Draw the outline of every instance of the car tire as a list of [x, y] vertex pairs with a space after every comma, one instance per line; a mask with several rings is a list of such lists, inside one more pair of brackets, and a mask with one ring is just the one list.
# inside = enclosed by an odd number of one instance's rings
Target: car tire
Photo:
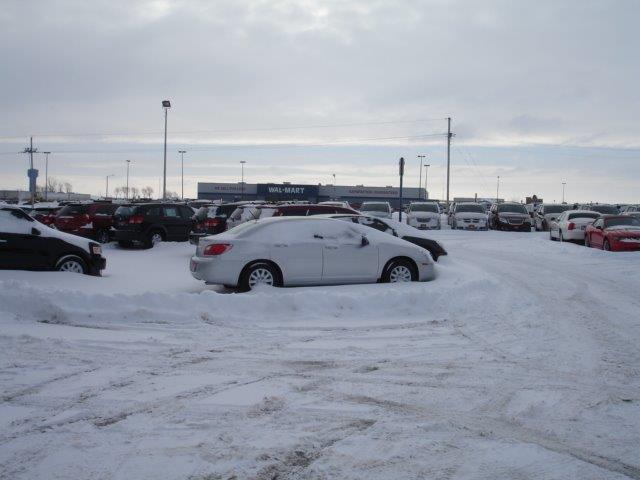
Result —
[[260, 284], [278, 287], [282, 285], [280, 274], [274, 266], [265, 262], [256, 262], [244, 268], [243, 272], [241, 274], [239, 284], [241, 291], [248, 291]]
[[75, 255], [67, 255], [60, 258], [56, 264], [55, 269], [57, 271], [62, 271], [76, 273], [86, 274], [88, 271], [87, 265], [83, 259]]
[[414, 265], [410, 261], [402, 259], [394, 259], [389, 263], [382, 276], [382, 281], [385, 283], [396, 283], [418, 281], [418, 274]]
[[145, 243], [145, 247], [149, 249], [154, 247], [155, 245], [164, 241], [164, 236], [161, 230], [152, 230], [149, 234]]
[[105, 244], [109, 242], [110, 240], [110, 236], [108, 230], [102, 230], [98, 231], [96, 237], [96, 241], [101, 244]]
[[603, 243], [603, 250], [607, 251], [611, 251], [611, 247], [609, 242], [608, 239], [605, 239]]

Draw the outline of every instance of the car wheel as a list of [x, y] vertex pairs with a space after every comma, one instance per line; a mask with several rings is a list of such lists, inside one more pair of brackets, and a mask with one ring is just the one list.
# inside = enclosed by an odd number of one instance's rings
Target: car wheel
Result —
[[147, 248], [151, 248], [160, 243], [163, 241], [163, 236], [162, 232], [158, 230], [153, 230], [155, 231], [150, 232], [148, 238], [146, 242], [146, 246]]
[[239, 281], [240, 286], [243, 291], [248, 291], [259, 285], [268, 285], [277, 287], [281, 285], [279, 274], [273, 266], [267, 263], [260, 262], [252, 265], [245, 269], [241, 276], [240, 283]]
[[109, 232], [106, 230], [100, 230], [97, 234], [96, 239], [99, 243], [104, 244], [108, 243], [110, 240]]
[[414, 266], [407, 260], [398, 259], [391, 262], [383, 275], [383, 282], [388, 283], [396, 283], [416, 281], [418, 280], [418, 276]]
[[603, 249], [607, 251], [611, 251], [611, 247], [609, 242], [606, 238], [603, 243]]
[[55, 269], [59, 271], [86, 274], [87, 272], [87, 268], [85, 263], [80, 257], [73, 255], [69, 255], [61, 258], [57, 263]]

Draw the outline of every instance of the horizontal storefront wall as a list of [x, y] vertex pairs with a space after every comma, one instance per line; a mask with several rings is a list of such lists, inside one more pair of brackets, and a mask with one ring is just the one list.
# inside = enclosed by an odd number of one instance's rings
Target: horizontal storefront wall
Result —
[[[293, 200], [301, 200], [316, 202], [335, 199], [358, 203], [377, 200], [386, 201], [397, 207], [399, 194], [399, 187], [355, 186], [295, 184], [245, 184], [243, 188], [241, 183], [210, 183], [198, 182], [198, 199], [204, 199], [228, 201], [247, 200], [263, 200], [270, 201]], [[427, 198], [425, 189], [411, 188], [403, 188], [403, 198], [405, 202], [414, 201]]]

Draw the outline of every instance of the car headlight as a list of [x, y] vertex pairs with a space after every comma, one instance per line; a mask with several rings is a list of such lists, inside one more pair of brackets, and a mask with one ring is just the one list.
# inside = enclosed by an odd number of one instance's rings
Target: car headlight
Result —
[[92, 254], [97, 255], [101, 255], [102, 253], [102, 249], [101, 245], [92, 243], [91, 245], [90, 243], [90, 250]]

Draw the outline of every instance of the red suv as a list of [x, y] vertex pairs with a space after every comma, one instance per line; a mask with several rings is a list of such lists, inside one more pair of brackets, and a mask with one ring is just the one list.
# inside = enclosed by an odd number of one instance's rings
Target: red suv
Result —
[[54, 224], [58, 230], [89, 238], [94, 239], [101, 243], [106, 243], [110, 241], [110, 230], [113, 225], [113, 215], [118, 206], [111, 203], [94, 202], [96, 203], [76, 204], [70, 204], [63, 207], [56, 216]]

